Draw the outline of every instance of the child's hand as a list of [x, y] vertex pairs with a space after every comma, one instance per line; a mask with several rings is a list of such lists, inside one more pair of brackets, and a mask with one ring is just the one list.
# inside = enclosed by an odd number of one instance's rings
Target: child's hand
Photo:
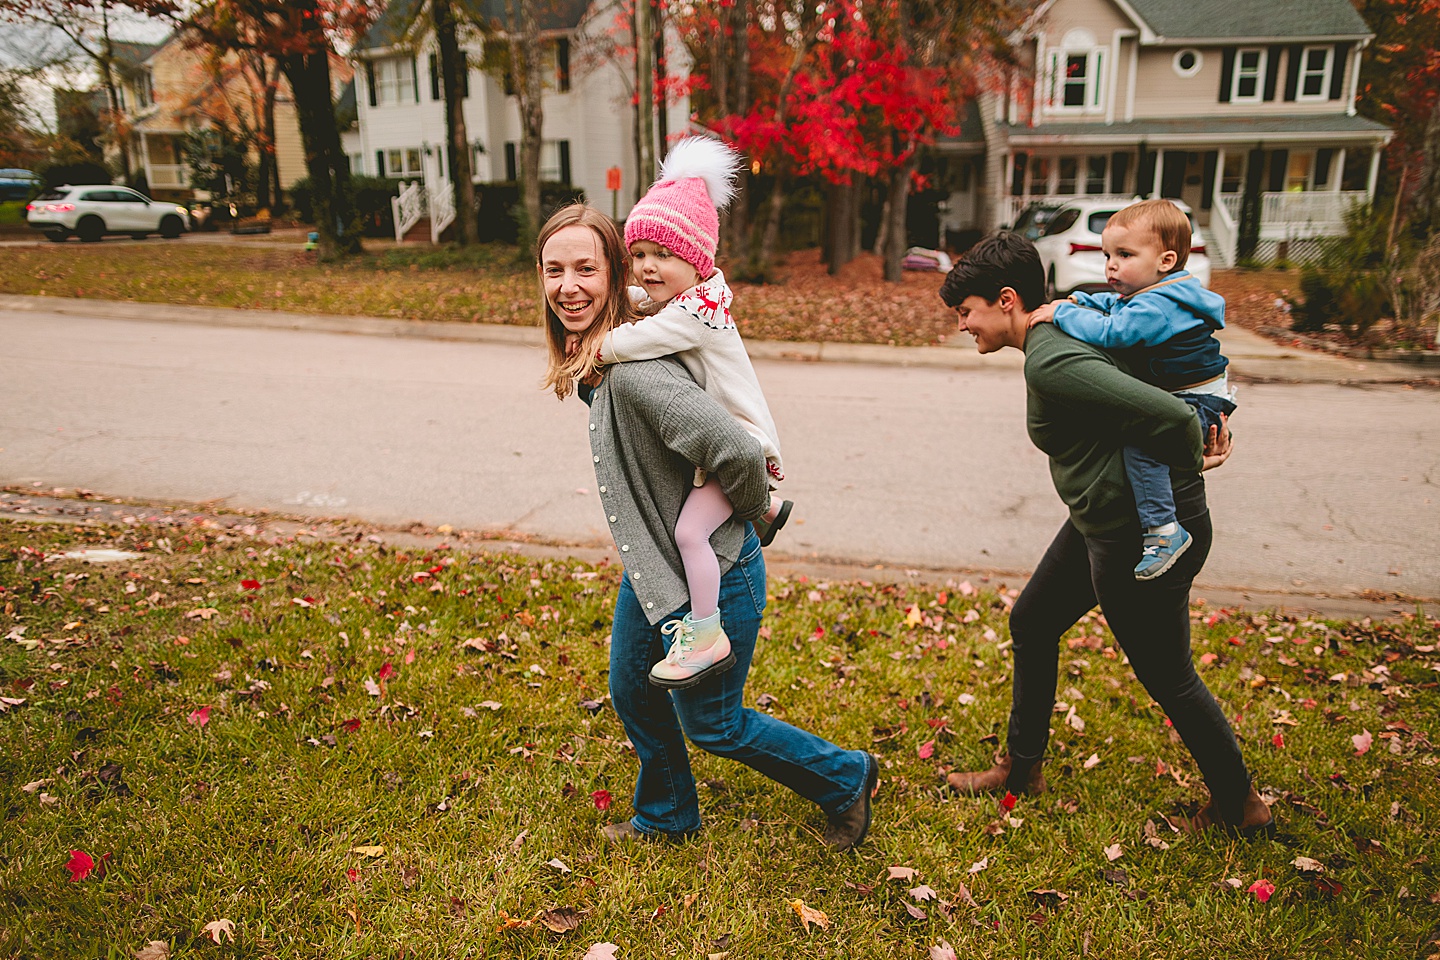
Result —
[[1047, 303], [1039, 307], [1031, 313], [1027, 328], [1032, 328], [1038, 324], [1053, 322], [1053, 317], [1055, 308], [1053, 303]]
[[567, 360], [572, 359], [578, 354], [580, 347], [581, 339], [579, 334], [571, 332], [567, 332], [565, 339], [565, 356]]

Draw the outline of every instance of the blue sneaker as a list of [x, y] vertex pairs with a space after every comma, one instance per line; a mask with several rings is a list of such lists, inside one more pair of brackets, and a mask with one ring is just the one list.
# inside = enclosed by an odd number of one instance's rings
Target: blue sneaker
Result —
[[1184, 528], [1177, 525], [1176, 533], [1170, 535], [1148, 534], [1144, 535], [1142, 556], [1134, 571], [1135, 579], [1142, 581], [1151, 580], [1159, 577], [1168, 571], [1193, 542], [1193, 538]]

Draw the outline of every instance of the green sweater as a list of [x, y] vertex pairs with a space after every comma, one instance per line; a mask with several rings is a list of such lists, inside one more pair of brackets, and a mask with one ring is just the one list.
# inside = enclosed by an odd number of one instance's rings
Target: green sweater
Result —
[[1072, 338], [1048, 322], [1029, 329], [1025, 344], [1025, 373], [1027, 385], [1027, 429], [1032, 442], [1049, 457], [1052, 480], [1077, 529], [1086, 536], [1105, 534], [1136, 523], [1136, 510], [1124, 469], [1123, 447], [1135, 445], [1171, 468], [1176, 501], [1199, 492], [1193, 486], [1201, 483], [1202, 437], [1198, 417], [1188, 404], [1167, 392], [1133, 378], [1115, 358], [1099, 348]]

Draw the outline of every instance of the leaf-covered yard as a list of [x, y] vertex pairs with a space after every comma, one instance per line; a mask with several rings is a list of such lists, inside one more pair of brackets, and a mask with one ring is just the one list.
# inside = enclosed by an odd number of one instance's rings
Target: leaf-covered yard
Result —
[[[598, 827], [628, 816], [636, 763], [606, 696], [606, 640], [618, 569], [441, 548], [404, 552], [365, 539], [258, 539], [195, 521], [187, 529], [87, 528], [8, 522], [1, 526], [0, 752], [6, 828], [0, 854], [0, 954], [33, 957], [615, 956], [900, 958], [959, 957], [1428, 957], [1421, 945], [1440, 925], [1437, 873], [1437, 622], [1331, 623], [1197, 608], [1193, 616], [1199, 667], [1232, 716], [1282, 834], [1274, 843], [1174, 834], [1165, 820], [1202, 798], [1193, 765], [1156, 708], [1131, 678], [1100, 618], [1087, 619], [1065, 639], [1048, 793], [1003, 810], [993, 800], [949, 797], [939, 789], [947, 768], [988, 762], [1010, 702], [1005, 590], [771, 579], [766, 633], [749, 684], [749, 703], [882, 759], [874, 830], [857, 855], [829, 855], [818, 839], [824, 818], [802, 800], [734, 763], [695, 756], [708, 828], [690, 844], [605, 847]], [[138, 556], [93, 564], [62, 555], [79, 549], [131, 551]]]

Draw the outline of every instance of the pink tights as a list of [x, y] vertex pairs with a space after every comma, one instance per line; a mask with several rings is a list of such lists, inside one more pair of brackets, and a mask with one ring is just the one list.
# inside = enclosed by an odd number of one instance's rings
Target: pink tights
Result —
[[711, 616], [717, 611], [720, 579], [719, 562], [710, 543], [710, 536], [734, 511], [717, 479], [708, 478], [703, 486], [691, 490], [683, 505], [675, 527], [675, 540], [682, 559], [691, 601], [692, 619], [701, 619]]

